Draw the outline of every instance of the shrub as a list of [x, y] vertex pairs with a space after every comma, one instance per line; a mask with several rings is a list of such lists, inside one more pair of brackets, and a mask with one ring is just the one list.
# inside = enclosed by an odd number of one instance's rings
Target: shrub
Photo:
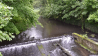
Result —
[[11, 39], [15, 37], [12, 35], [12, 33], [6, 31], [2, 31], [1, 29], [6, 26], [7, 26], [7, 25], [12, 18], [11, 16], [13, 16], [13, 14], [11, 12], [13, 8], [1, 3], [0, 1], [0, 41], [5, 40], [10, 40], [8, 41], [13, 40]]

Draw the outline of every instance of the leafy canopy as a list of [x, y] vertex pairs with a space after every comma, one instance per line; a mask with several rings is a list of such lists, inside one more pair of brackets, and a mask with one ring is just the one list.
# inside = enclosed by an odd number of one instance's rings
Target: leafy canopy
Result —
[[10, 40], [8, 41], [13, 40], [11, 39], [15, 37], [11, 34], [13, 33], [17, 35], [18, 34], [23, 31], [24, 31], [33, 25], [34, 27], [36, 24], [40, 24], [38, 21], [38, 15], [34, 12], [33, 5], [32, 7], [33, 0], [1, 0], [0, 3], [0, 41], [5, 40]]
[[[94, 22], [92, 21], [98, 22], [98, 15], [97, 17], [98, 13], [98, 1], [96, 0], [47, 0], [47, 6], [46, 6], [44, 11], [42, 12], [41, 12], [44, 17], [53, 18], [64, 20], [65, 19], [71, 19], [75, 18], [77, 20], [86, 20], [90, 21]], [[46, 14], [43, 14], [44, 13]]]
[[[13, 7], [10, 7], [4, 4], [3, 5], [0, 1], [0, 28], [1, 30], [4, 26], [8, 26], [7, 25], [12, 18], [13, 17], [10, 17], [14, 15], [10, 12], [12, 11]], [[8, 41], [13, 40], [11, 39], [15, 37], [12, 35], [12, 33], [0, 30], [0, 41], [5, 40], [10, 40]], [[10, 39], [10, 37], [11, 37], [11, 38]]]

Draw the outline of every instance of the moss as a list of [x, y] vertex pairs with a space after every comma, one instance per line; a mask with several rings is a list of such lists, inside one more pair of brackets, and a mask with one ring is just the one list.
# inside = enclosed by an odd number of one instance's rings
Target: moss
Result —
[[50, 56], [49, 53], [48, 56]]
[[38, 47], [39, 50], [43, 49], [43, 47], [44, 46], [40, 45]]
[[79, 34], [86, 38], [88, 38], [87, 34]]
[[90, 49], [85, 46], [81, 44], [79, 45], [86, 49], [90, 51], [92, 49]]
[[40, 55], [45, 56], [47, 56], [43, 53]]
[[89, 36], [94, 37], [95, 37], [95, 34], [92, 34]]
[[81, 35], [77, 33], [71, 33], [79, 37], [81, 37], [81, 38], [91, 42], [96, 45], [98, 45], [98, 43], [88, 38], [86, 38]]
[[75, 42], [79, 44], [80, 46], [89, 51], [92, 53], [97, 54], [97, 51], [92, 50], [92, 48], [89, 48], [83, 45], [75, 40]]
[[[92, 43], [93, 44], [97, 45], [98, 47], [98, 43], [88, 38], [86, 38], [77, 33], [72, 33], [72, 34], [81, 38], [83, 38], [80, 40], [84, 40], [84, 39]], [[82, 47], [86, 49], [92, 53], [96, 54], [97, 52], [98, 51], [94, 51], [92, 46], [92, 48], [90, 48], [85, 46], [81, 43], [80, 43], [76, 40], [74, 41], [77, 43]]]
[[92, 53], [97, 54], [97, 51], [92, 50], [92, 48], [88, 48], [85, 46], [81, 44], [80, 45], [80, 46], [89, 51]]
[[42, 52], [41, 50], [44, 49], [43, 46], [44, 45], [37, 45], [40, 52], [41, 52], [41, 56], [47, 56], [43, 53]]
[[82, 38], [82, 39], [86, 38], [81, 35], [77, 33], [71, 33]]
[[0, 51], [0, 56], [3, 56], [1, 52]]

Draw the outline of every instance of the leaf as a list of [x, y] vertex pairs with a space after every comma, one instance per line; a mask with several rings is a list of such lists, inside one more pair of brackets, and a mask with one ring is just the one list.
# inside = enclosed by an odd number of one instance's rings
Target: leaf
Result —
[[98, 17], [94, 19], [96, 20], [94, 21], [98, 22]]
[[11, 38], [15, 38], [16, 37], [12, 35]]
[[1, 52], [0, 51], [0, 56], [3, 56]]
[[96, 8], [96, 5], [92, 5], [92, 8]]
[[72, 5], [72, 8], [75, 8], [76, 6], [77, 5]]
[[13, 38], [8, 38], [8, 41], [11, 41], [12, 39]]
[[1, 29], [3, 27], [1, 26], [0, 26]]
[[87, 11], [83, 11], [82, 14], [82, 15], [86, 15], [87, 13]]
[[0, 39], [5, 40], [7, 40], [2, 36], [0, 36]]
[[1, 31], [0, 31], [1, 34], [3, 32]]
[[0, 41], [1, 42], [2, 42], [1, 38]]

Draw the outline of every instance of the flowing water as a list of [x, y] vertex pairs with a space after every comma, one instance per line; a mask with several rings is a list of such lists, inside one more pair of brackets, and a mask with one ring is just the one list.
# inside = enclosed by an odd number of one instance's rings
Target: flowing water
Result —
[[[81, 33], [81, 34], [83, 33], [80, 27], [67, 24], [63, 23], [59, 21], [52, 20], [42, 19], [40, 18], [39, 20], [42, 24], [44, 27], [44, 28], [38, 25], [35, 27], [33, 27], [23, 32], [17, 36], [15, 36], [17, 37], [10, 42], [6, 43], [4, 43], [4, 42], [0, 44], [3, 46], [0, 46], [0, 52], [2, 52], [3, 56], [69, 56], [58, 46], [57, 45], [58, 43], [68, 52], [72, 55], [70, 56], [93, 56], [95, 55], [90, 55], [92, 54], [88, 51], [79, 46], [78, 44], [74, 42], [74, 37], [70, 35], [74, 32]], [[90, 39], [94, 39], [96, 38], [92, 38]]]
[[[85, 50], [85, 51], [81, 49], [80, 48], [82, 47], [80, 47], [74, 43], [74, 38], [71, 36], [61, 36], [57, 37], [54, 37], [45, 39], [41, 39], [37, 41], [38, 40], [34, 41], [33, 41], [22, 43], [19, 44], [18, 42], [18, 44], [6, 46], [2, 48], [0, 48], [0, 53], [1, 51], [3, 55], [6, 56], [41, 56], [42, 54], [40, 50], [39, 50], [37, 45], [40, 44], [43, 46], [43, 52], [46, 56], [50, 55], [51, 56], [67, 56], [59, 47], [54, 44], [58, 44], [57, 43], [61, 44], [61, 47], [62, 45], [65, 49], [66, 50], [73, 56], [88, 56], [89, 53]], [[79, 51], [81, 50], [81, 52]]]

